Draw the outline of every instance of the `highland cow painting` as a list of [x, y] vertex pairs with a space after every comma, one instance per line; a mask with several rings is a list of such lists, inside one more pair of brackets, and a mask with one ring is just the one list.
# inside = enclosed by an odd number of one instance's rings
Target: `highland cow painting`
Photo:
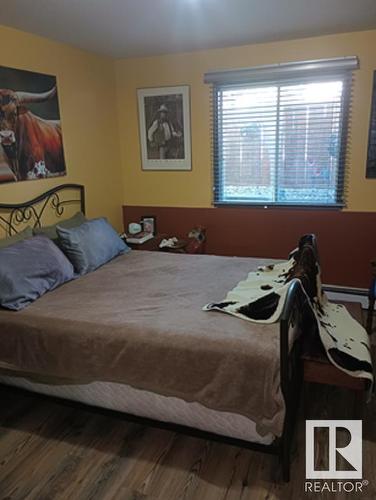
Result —
[[0, 183], [21, 181], [61, 176], [66, 174], [66, 168], [64, 156], [57, 89], [56, 77], [49, 75], [21, 70], [0, 66]]

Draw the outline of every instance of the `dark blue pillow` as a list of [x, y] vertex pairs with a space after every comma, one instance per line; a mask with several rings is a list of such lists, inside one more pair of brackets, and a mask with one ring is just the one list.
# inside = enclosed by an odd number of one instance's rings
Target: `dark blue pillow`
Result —
[[78, 227], [69, 229], [57, 226], [57, 231], [59, 238], [59, 245], [72, 263], [77, 273], [81, 275], [93, 271], [99, 267], [120, 254], [130, 251], [130, 249], [119, 236], [105, 218], [97, 218], [84, 223]]
[[74, 270], [72, 265], [59, 248], [47, 237], [42, 235], [27, 239], [0, 250], [0, 306], [13, 310], [20, 310], [27, 306], [47, 292], [74, 278]]

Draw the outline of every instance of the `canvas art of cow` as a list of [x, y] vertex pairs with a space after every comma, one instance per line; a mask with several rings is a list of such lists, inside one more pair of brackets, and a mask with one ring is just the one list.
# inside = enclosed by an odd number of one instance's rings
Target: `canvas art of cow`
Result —
[[[7, 84], [7, 88], [0, 88], [0, 182], [9, 182], [36, 179], [59, 176], [66, 174], [59, 110], [57, 96], [56, 78], [51, 76], [8, 68], [0, 67], [0, 87], [2, 87], [2, 79]], [[22, 86], [26, 87], [48, 87], [38, 92], [14, 89]]]

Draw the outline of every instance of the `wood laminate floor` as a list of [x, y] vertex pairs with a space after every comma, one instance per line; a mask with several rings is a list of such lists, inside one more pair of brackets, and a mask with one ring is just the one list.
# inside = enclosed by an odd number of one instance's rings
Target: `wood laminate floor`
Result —
[[[131, 500], [223, 500], [285, 499], [318, 498], [317, 494], [304, 494], [305, 462], [305, 430], [304, 409], [308, 418], [353, 418], [353, 394], [333, 389], [327, 389], [313, 384], [305, 388], [304, 404], [297, 425], [293, 454], [292, 477], [290, 484], [282, 484], [276, 457], [173, 433], [169, 431], [133, 424], [112, 415], [107, 416], [90, 409], [78, 409], [53, 399], [39, 397], [22, 391], [0, 386], [0, 496], [2, 500], [14, 499]], [[347, 498], [376, 498], [376, 447], [375, 402], [366, 408], [364, 420], [364, 438], [363, 443], [364, 477], [370, 481], [363, 495], [328, 494], [321, 497], [330, 499]], [[318, 451], [321, 456], [327, 456], [324, 444]]]
[[[354, 398], [351, 392], [311, 384], [305, 386], [303, 400], [296, 430], [293, 448], [292, 479], [288, 484], [282, 483], [276, 457], [178, 434], [168, 431], [134, 424], [114, 415], [104, 415], [93, 410], [73, 407], [57, 400], [42, 397], [0, 385], [0, 500], [88, 500], [271, 500], [275, 499], [292, 500], [322, 498], [330, 500], [353, 498], [376, 499], [376, 401], [366, 406], [363, 422], [363, 476], [370, 482], [362, 494], [326, 493], [321, 495], [304, 493], [305, 469], [305, 418], [354, 418]], [[321, 460], [327, 455], [327, 447], [323, 444], [316, 449]]]

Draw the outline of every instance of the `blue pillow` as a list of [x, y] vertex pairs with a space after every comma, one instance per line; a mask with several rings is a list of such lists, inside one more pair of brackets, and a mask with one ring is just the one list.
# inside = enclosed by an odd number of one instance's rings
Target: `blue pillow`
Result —
[[105, 218], [97, 218], [84, 223], [78, 227], [69, 229], [63, 228], [58, 225], [56, 229], [59, 237], [59, 245], [72, 263], [77, 273], [81, 275], [91, 272], [120, 254], [130, 251], [130, 249], [119, 236]]
[[21, 310], [47, 292], [74, 278], [74, 270], [72, 265], [62, 252], [49, 238], [41, 235], [26, 239], [0, 250], [0, 306], [13, 310]]
[[43, 234], [47, 236], [56, 243], [58, 239], [58, 235], [56, 229], [57, 225], [64, 228], [70, 228], [77, 227], [87, 221], [85, 215], [81, 212], [77, 212], [76, 214], [69, 218], [61, 221], [55, 224], [48, 226], [40, 227], [36, 227], [32, 230], [34, 235]]
[[0, 239], [0, 248], [4, 248], [9, 246], [15, 243], [31, 237], [33, 236], [33, 231], [31, 227], [26, 227], [26, 228], [18, 233], [6, 238]]

